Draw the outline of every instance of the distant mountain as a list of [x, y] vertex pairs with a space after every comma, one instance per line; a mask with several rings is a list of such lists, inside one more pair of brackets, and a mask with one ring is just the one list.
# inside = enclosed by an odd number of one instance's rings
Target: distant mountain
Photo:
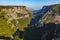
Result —
[[28, 9], [33, 16], [34, 16], [34, 14], [36, 11], [34, 9], [27, 7], [27, 11]]
[[42, 13], [47, 12], [48, 9], [52, 7], [50, 6], [44, 6], [39, 10], [35, 10], [34, 9], [33, 14], [36, 16], [40, 14], [44, 14]]
[[35, 17], [38, 13], [36, 13], [40, 10], [34, 10], [32, 11], [31, 11], [33, 16]]
[[27, 7], [27, 10], [31, 11], [30, 12], [35, 10], [29, 7]]

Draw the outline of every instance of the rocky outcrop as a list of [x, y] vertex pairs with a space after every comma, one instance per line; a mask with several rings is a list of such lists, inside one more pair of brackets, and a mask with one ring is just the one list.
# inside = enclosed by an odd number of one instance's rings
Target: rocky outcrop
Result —
[[[31, 13], [27, 10], [25, 6], [0, 6], [0, 26], [1, 30], [0, 28], [1, 32], [0, 30], [0, 35], [7, 36], [10, 35], [8, 36], [12, 35], [17, 29], [19, 29], [23, 31], [24, 31], [24, 29], [27, 25], [28, 24], [30, 23], [31, 15]], [[7, 32], [7, 30], [8, 30], [8, 31]], [[7, 34], [8, 34], [8, 35], [7, 35]]]

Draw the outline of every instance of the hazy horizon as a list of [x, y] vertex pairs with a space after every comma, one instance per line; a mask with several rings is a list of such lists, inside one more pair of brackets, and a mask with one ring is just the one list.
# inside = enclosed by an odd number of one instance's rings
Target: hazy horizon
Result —
[[21, 6], [25, 6], [29, 7], [33, 9], [37, 9], [35, 10], [42, 8], [42, 6], [46, 5], [59, 4], [60, 4], [60, 0], [0, 0], [0, 5], [14, 5]]

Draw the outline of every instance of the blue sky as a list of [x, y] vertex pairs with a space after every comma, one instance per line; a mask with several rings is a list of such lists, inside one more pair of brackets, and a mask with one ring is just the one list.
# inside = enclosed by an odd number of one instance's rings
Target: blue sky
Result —
[[0, 0], [0, 5], [16, 5], [23, 6], [21, 5], [25, 6], [35, 9], [39, 9], [43, 6], [46, 5], [56, 4], [60, 4], [60, 0]]

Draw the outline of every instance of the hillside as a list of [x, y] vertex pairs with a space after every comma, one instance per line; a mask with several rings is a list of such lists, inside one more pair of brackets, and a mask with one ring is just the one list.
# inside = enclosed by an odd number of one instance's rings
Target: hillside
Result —
[[45, 23], [59, 23], [60, 25], [60, 5], [58, 4], [54, 5], [49, 5], [52, 6], [42, 17], [40, 20], [40, 22]]
[[27, 27], [27, 26], [30, 22], [31, 17], [31, 13], [27, 10], [25, 6], [0, 6], [0, 36], [12, 36], [10, 35], [14, 34], [14, 33], [17, 29], [21, 29], [19, 30], [24, 31], [24, 28]]

